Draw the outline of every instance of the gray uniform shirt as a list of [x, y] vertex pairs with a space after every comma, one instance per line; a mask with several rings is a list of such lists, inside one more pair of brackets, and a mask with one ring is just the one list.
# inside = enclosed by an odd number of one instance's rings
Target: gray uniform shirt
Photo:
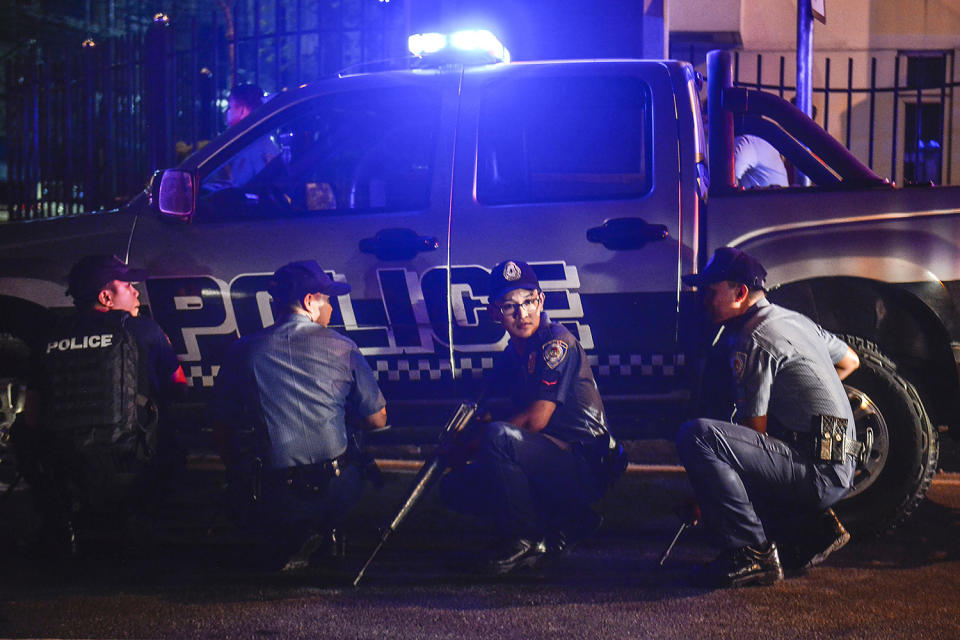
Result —
[[[846, 418], [848, 438], [855, 439], [855, 429], [852, 411], [844, 389], [834, 366], [847, 352], [847, 344], [803, 315], [761, 299], [749, 313], [735, 337], [731, 354], [731, 365], [737, 388], [737, 417], [741, 419], [750, 417], [767, 416], [769, 434], [776, 436], [784, 431], [811, 433], [814, 415], [828, 415]], [[849, 487], [854, 471], [854, 463], [848, 455], [846, 463], [834, 466], [839, 480]]]
[[252, 415], [256, 423], [258, 452], [268, 468], [284, 468], [327, 461], [343, 454], [347, 446], [345, 411], [348, 404], [362, 416], [374, 415], [386, 405], [370, 367], [353, 341], [331, 329], [316, 324], [304, 315], [292, 314], [279, 323], [234, 343], [229, 350], [216, 381], [214, 411], [216, 418], [233, 428], [238, 428]]

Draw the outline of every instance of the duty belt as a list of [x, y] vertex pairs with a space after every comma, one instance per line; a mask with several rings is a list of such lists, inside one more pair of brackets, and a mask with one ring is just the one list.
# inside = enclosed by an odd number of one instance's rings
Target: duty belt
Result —
[[794, 445], [803, 452], [811, 454], [815, 462], [842, 463], [846, 455], [851, 455], [860, 465], [864, 462], [872, 449], [873, 439], [872, 429], [867, 428], [864, 443], [850, 438], [846, 435], [847, 419], [830, 416], [817, 415], [812, 418], [812, 432], [806, 433], [788, 430], [776, 436]]
[[265, 470], [264, 477], [267, 482], [277, 485], [285, 485], [303, 491], [319, 492], [324, 491], [332, 478], [341, 475], [345, 456], [341, 456], [332, 460], [308, 465], [300, 465], [286, 468]]

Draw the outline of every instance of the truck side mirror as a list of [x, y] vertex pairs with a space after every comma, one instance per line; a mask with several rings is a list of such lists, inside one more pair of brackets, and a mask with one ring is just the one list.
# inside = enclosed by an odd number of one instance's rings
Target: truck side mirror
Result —
[[154, 201], [161, 216], [167, 219], [188, 222], [192, 219], [196, 208], [196, 180], [193, 172], [177, 169], [169, 169], [164, 171], [160, 179], [156, 197]]

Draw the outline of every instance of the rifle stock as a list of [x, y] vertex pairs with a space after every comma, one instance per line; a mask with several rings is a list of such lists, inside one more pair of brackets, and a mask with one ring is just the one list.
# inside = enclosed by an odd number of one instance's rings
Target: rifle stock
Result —
[[[414, 481], [413, 485], [401, 507], [388, 525], [382, 530], [379, 542], [353, 581], [353, 586], [357, 586], [371, 563], [388, 538], [399, 526], [415, 505], [430, 488], [446, 466], [442, 460], [442, 454], [438, 451], [431, 456], [420, 469]], [[469, 423], [473, 418], [479, 406], [475, 403], [461, 403], [454, 415], [443, 428], [438, 440], [441, 445], [456, 437]]]

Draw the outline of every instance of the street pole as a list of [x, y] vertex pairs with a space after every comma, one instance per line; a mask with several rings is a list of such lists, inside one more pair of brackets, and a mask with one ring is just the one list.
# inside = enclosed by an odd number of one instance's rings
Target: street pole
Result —
[[[813, 14], [810, 0], [798, 0], [797, 28], [796, 107], [808, 116], [812, 116], [812, 78], [813, 56]], [[810, 182], [808, 177], [803, 176], [802, 185], [809, 186]]]

